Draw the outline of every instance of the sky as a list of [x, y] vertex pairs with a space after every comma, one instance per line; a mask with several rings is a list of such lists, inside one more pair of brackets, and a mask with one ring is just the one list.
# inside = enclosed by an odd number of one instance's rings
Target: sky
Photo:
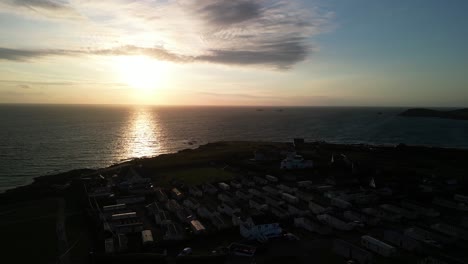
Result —
[[397, 106], [420, 107], [468, 107], [468, 1], [462, 0], [327, 0], [99, 0], [0, 0], [0, 103], [109, 104], [187, 105], [310, 106]]

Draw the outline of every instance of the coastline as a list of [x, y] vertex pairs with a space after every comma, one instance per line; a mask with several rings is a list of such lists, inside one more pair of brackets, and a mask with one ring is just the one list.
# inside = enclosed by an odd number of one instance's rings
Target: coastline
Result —
[[[185, 149], [172, 153], [162, 154], [152, 157], [134, 158], [102, 168], [92, 169], [87, 168], [77, 169], [55, 174], [34, 177], [32, 183], [11, 188], [6, 190], [0, 194], [0, 198], [21, 195], [31, 196], [31, 193], [42, 194], [48, 193], [53, 194], [53, 187], [60, 192], [60, 188], [74, 180], [78, 179], [84, 175], [92, 175], [121, 166], [127, 166], [139, 163], [143, 164], [154, 163], [163, 168], [168, 167], [174, 167], [178, 165], [186, 166], [182, 160], [172, 165], [165, 165], [161, 163], [167, 162], [171, 164], [175, 161], [179, 160], [179, 156], [191, 152], [196, 153], [209, 152], [214, 150], [220, 145], [226, 145], [230, 146], [229, 151], [236, 152], [236, 144], [246, 155], [246, 152], [251, 153], [257, 148], [274, 145], [283, 147], [291, 145], [291, 143], [283, 142], [251, 141], [219, 141], [205, 144], [192, 149]], [[433, 153], [437, 152], [448, 153], [454, 153], [464, 155], [468, 158], [468, 149], [460, 148], [453, 148], [433, 147], [421, 145], [408, 145], [404, 144], [392, 145], [350, 144], [342, 144], [319, 141], [306, 143], [312, 145], [320, 146], [326, 150], [343, 150], [363, 152], [367, 152], [375, 150], [397, 151], [411, 153]], [[216, 160], [222, 160], [219, 156]]]

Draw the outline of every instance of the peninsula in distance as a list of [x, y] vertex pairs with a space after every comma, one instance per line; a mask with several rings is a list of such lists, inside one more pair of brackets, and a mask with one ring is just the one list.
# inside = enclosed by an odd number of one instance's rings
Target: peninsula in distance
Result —
[[400, 116], [409, 117], [430, 117], [447, 119], [468, 120], [468, 108], [459, 109], [455, 110], [448, 110], [444, 111], [440, 110], [435, 110], [423, 108], [412, 108], [400, 113]]

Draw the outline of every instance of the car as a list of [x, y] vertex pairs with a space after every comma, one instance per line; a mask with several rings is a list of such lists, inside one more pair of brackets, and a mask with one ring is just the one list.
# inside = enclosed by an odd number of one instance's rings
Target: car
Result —
[[185, 248], [177, 255], [180, 256], [186, 256], [191, 254], [192, 252], [192, 248], [188, 247], [186, 248]]

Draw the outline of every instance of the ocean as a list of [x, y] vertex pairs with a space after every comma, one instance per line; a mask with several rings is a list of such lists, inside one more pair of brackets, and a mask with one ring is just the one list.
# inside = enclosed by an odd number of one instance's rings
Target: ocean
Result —
[[318, 107], [172, 107], [131, 106], [61, 105], [0, 105], [0, 191], [30, 183], [34, 177], [81, 168], [97, 168], [106, 166], [135, 157], [154, 156], [187, 148], [193, 148], [209, 142], [235, 140], [290, 141], [296, 137], [302, 137], [309, 141], [324, 141], [336, 143], [404, 144], [445, 147], [468, 148], [468, 121], [427, 118], [405, 118], [397, 115], [405, 109], [401, 108]]

